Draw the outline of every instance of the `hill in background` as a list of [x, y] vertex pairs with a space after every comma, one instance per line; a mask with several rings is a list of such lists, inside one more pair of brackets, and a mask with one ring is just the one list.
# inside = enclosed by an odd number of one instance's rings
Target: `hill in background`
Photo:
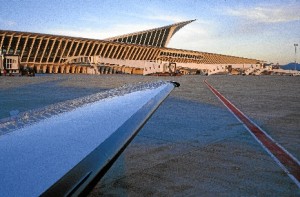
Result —
[[282, 69], [289, 70], [295, 70], [296, 67], [296, 70], [300, 71], [300, 64], [298, 63], [288, 63], [290, 64], [282, 65], [281, 67]]

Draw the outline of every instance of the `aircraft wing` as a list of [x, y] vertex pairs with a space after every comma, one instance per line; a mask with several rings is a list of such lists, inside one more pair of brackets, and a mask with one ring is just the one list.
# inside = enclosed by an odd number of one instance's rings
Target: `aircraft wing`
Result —
[[49, 106], [45, 108], [28, 112], [15, 117], [0, 121], [0, 196], [76, 196], [87, 193], [101, 178], [167, 96], [179, 84], [175, 82], [158, 81], [158, 82], [145, 83], [130, 85], [81, 98]]

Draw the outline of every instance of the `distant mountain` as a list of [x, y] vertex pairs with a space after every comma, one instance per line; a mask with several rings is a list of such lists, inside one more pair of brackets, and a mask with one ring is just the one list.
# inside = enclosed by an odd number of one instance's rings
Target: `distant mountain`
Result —
[[282, 69], [289, 70], [294, 70], [296, 67], [296, 70], [300, 71], [300, 64], [298, 63], [291, 63], [281, 66]]

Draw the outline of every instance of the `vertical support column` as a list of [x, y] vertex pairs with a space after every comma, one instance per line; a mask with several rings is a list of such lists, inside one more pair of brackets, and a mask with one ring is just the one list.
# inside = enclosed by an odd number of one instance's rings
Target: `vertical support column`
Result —
[[149, 32], [147, 32], [145, 36], [145, 38], [142, 44], [142, 45], [146, 45], [146, 42], [148, 35]]
[[83, 56], [86, 56], [88, 50], [90, 46], [91, 42], [89, 42], [88, 41], [87, 46], [84, 52]]
[[131, 55], [134, 49], [134, 47], [130, 46], [129, 47], [128, 52], [130, 53], [127, 53], [125, 59], [130, 59], [130, 55]]
[[[107, 43], [106, 48], [102, 56], [102, 53], [99, 55], [106, 58], [106, 54], [109, 48], [110, 48], [110, 44], [108, 44]], [[102, 51], [101, 50], [101, 52], [102, 52]]]
[[8, 48], [7, 49], [6, 54], [9, 54], [10, 49], [11, 45], [14, 35], [13, 33], [11, 36], [11, 38], [9, 42]]
[[40, 69], [42, 73], [46, 73], [47, 67], [48, 66], [40, 64], [41, 68]]
[[116, 55], [116, 59], [120, 59], [120, 55], [123, 50], [124, 50], [124, 46], [120, 45], [119, 46], [118, 53]]
[[71, 74], [75, 73], [76, 66], [71, 66], [70, 69], [70, 73], [73, 73]]
[[160, 44], [159, 45], [160, 47], [164, 47], [163, 42], [165, 36], [166, 30], [165, 28], [164, 31], [164, 32], [161, 38]]
[[[97, 48], [96, 48], [94, 53], [91, 52], [90, 57], [92, 55], [93, 56], [97, 56], [98, 53], [97, 53], [99, 49], [101, 44], [99, 43], [98, 42]], [[97, 44], [95, 41], [95, 46]]]
[[[57, 56], [58, 52], [60, 49], [61, 44], [63, 39], [61, 37], [57, 48], [55, 52], [55, 54], [53, 58], [53, 61], [52, 62], [54, 63]], [[58, 61], [58, 63], [59, 63], [59, 62]]]
[[96, 42], [93, 42], [93, 44], [89, 54], [87, 55], [90, 57], [96, 45]]
[[30, 47], [30, 48], [26, 62], [29, 62], [29, 59], [31, 55], [32, 50], [36, 40], [37, 36], [36, 35], [33, 39], [32, 43]]
[[48, 38], [45, 45], [41, 58], [40, 62], [41, 64], [44, 57], [45, 52], [48, 46], [50, 38]]
[[30, 36], [26, 36], [26, 39], [22, 50], [20, 58], [21, 58], [21, 62], [22, 61], [23, 55], [28, 41], [29, 37]]
[[121, 55], [120, 54], [120, 59], [125, 59], [126, 56], [128, 52], [128, 46], [125, 45]]
[[58, 72], [59, 66], [57, 65], [53, 65], [53, 73], [57, 74]]
[[36, 62], [36, 58], [38, 54], [40, 47], [44, 37], [40, 37], [40, 42], [39, 42], [37, 50], [34, 58], [33, 62]]
[[82, 42], [82, 45], [78, 54], [78, 56], [81, 56], [82, 51], [87, 41], [83, 41], [85, 42]]
[[144, 47], [143, 49], [142, 47], [141, 50], [136, 58], [138, 60], [142, 60], [142, 57], [145, 51]]
[[143, 37], [144, 34], [142, 32], [140, 40], [138, 44], [141, 44]]
[[153, 56], [149, 57], [152, 58], [150, 59], [157, 60], [157, 58], [160, 52], [160, 49], [156, 49], [154, 53], [153, 52]]
[[47, 66], [48, 70], [48, 73], [53, 73], [53, 65], [49, 65]]
[[132, 60], [133, 60], [135, 54], [137, 50], [137, 47], [133, 47], [133, 49], [131, 53], [130, 54], [129, 59]]
[[147, 48], [143, 48], [143, 50], [140, 55], [139, 59], [141, 60], [145, 60], [143, 59], [148, 49]]
[[155, 30], [154, 39], [153, 37], [153, 42], [152, 46], [156, 46], [157, 45], [156, 38], [157, 34], [157, 30]]
[[112, 44], [111, 47], [107, 47], [111, 49], [108, 51], [108, 54], [107, 57], [105, 53], [104, 56], [105, 57], [109, 58], [110, 56], [110, 55], [114, 49], [115, 47], [116, 46]]
[[140, 58], [143, 60], [145, 60], [146, 57], [149, 52], [150, 48], [146, 48], [146, 49], [143, 53], [142, 57]]
[[130, 36], [127, 36], [125, 42], [128, 43], [128, 37]]
[[76, 44], [76, 46], [72, 55], [73, 56], [75, 56], [77, 50], [80, 43], [80, 41], [76, 42], [75, 40]]
[[152, 43], [150, 43], [152, 37], [153, 31], [150, 33], [149, 39], [147, 45], [152, 45]]
[[135, 35], [134, 45], [135, 44], [137, 44], [137, 41], [138, 35]]
[[62, 74], [66, 72], [65, 71], [66, 66], [64, 65], [59, 65], [59, 71], [61, 72], [58, 72]]
[[154, 49], [150, 48], [152, 49], [149, 49], [149, 51], [146, 57], [144, 58], [147, 60], [149, 60], [150, 55], [153, 53]]
[[6, 37], [6, 33], [4, 33], [3, 35], [2, 33], [2, 38], [0, 44], [0, 48], [2, 51], [3, 42], [4, 44], [4, 38]]
[[158, 50], [154, 49], [153, 50], [153, 51], [149, 57], [149, 60], [155, 60], [153, 58], [155, 54], [156, 54]]
[[75, 66], [75, 73], [78, 73], [76, 74], [80, 73], [81, 70], [81, 66]]
[[70, 73], [70, 65], [66, 65], [65, 68], [65, 73], [68, 74]]
[[40, 66], [40, 64], [36, 64], [34, 65], [35, 71], [35, 73], [40, 73], [41, 64]]
[[56, 37], [53, 41], [51, 48], [49, 52], [49, 54], [47, 58], [46, 63], [49, 63], [49, 59], [51, 55], [53, 49], [56, 41], [57, 40]]
[[131, 35], [130, 43], [133, 43], [133, 35]]
[[111, 57], [113, 59], [115, 59], [115, 55], [119, 50], [120, 49], [120, 45], [116, 45], [113, 53]]
[[133, 57], [133, 60], [137, 60], [137, 58], [140, 53], [142, 49], [141, 47], [138, 47], [136, 52], [135, 53]]
[[19, 44], [21, 39], [21, 35], [19, 35], [15, 37], [18, 37], [18, 41], [17, 41], [15, 49], [13, 54], [16, 55]]
[[155, 46], [157, 46], [161, 47], [159, 43], [158, 44], [159, 39], [160, 41], [161, 35], [162, 30], [159, 30], [159, 34], [155, 42], [156, 43]]
[[[99, 43], [99, 50], [98, 48], [99, 52], [97, 52], [97, 55], [103, 57], [101, 55], [106, 45], [107, 44], [100, 44]], [[100, 45], [101, 45], [101, 49], [100, 46]]]
[[58, 62], [59, 63], [61, 63], [61, 59], [62, 59], [66, 49], [69, 42], [69, 39], [67, 39], [65, 40], [65, 44], [64, 48], [61, 53], [60, 58]]
[[[68, 58], [71, 51], [75, 42], [75, 40], [72, 40], [71, 46], [70, 47], [65, 58]], [[63, 56], [63, 53], [60, 60], [60, 63]]]

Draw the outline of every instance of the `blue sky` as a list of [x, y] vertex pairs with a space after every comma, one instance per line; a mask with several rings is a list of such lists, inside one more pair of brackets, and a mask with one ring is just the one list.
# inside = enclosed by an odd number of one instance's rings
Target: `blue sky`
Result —
[[[0, 29], [5, 30], [25, 31], [73, 36], [101, 39], [167, 25], [177, 22], [194, 19], [198, 19], [177, 32], [170, 42], [168, 47], [186, 49], [253, 58], [275, 63], [285, 64], [295, 60], [294, 43], [300, 44], [300, 0], [288, 0], [284, 1], [272, 0], [249, 1], [217, 0], [212, 1], [206, 0], [84, 0], [0, 0]], [[298, 47], [297, 61], [300, 61], [300, 51]]]

